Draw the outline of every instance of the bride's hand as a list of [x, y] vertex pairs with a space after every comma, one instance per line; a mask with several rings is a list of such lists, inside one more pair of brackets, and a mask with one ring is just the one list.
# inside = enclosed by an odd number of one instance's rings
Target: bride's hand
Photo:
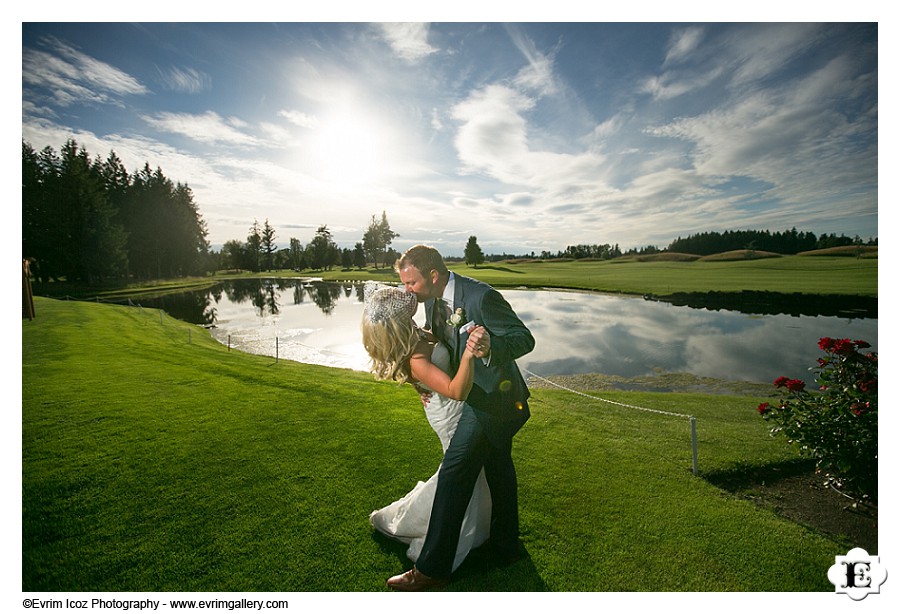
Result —
[[466, 351], [470, 353], [475, 357], [479, 358], [483, 358], [490, 353], [490, 335], [483, 326], [478, 325], [470, 331], [466, 346]]

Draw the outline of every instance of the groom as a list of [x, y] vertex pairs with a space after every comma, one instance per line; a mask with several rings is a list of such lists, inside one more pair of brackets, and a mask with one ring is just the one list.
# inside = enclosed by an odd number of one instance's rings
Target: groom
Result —
[[[401, 281], [409, 292], [414, 292], [426, 308], [426, 325], [450, 350], [455, 371], [464, 344], [475, 354], [474, 385], [468, 397], [456, 430], [443, 459], [426, 539], [415, 567], [403, 574], [390, 578], [387, 583], [393, 590], [414, 591], [441, 586], [448, 583], [464, 516], [480, 471], [484, 469], [492, 500], [490, 543], [503, 561], [510, 562], [520, 558], [517, 483], [511, 452], [513, 436], [530, 417], [527, 398], [531, 395], [514, 360], [534, 349], [535, 339], [500, 293], [487, 284], [450, 272], [438, 251], [428, 246], [418, 245], [408, 249], [395, 265]], [[470, 321], [484, 327], [486, 334], [469, 336], [464, 325]]]

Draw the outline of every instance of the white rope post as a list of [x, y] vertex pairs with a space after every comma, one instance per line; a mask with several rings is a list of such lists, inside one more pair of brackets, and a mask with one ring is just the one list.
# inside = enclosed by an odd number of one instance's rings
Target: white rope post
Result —
[[275, 355], [276, 360], [276, 364], [278, 363], [279, 345], [279, 341], [277, 336], [275, 339], [276, 350]]
[[693, 475], [696, 476], [698, 475], [698, 452], [697, 445], [696, 422], [696, 418], [693, 416], [690, 417], [691, 433], [692, 446], [693, 464]]

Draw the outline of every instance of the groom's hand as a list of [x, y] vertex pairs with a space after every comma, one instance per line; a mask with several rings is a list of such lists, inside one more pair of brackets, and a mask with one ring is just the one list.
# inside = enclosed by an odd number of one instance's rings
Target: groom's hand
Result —
[[467, 349], [477, 358], [486, 358], [490, 353], [490, 335], [483, 326], [476, 326], [469, 334], [467, 341]]

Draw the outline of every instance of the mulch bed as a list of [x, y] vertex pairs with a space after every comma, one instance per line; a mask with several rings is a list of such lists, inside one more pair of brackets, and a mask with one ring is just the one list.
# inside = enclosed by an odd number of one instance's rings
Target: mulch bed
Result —
[[843, 542], [850, 548], [861, 547], [871, 555], [878, 555], [877, 507], [857, 502], [823, 483], [824, 478], [816, 473], [814, 466], [807, 461], [761, 470], [706, 477], [709, 481], [740, 497], [772, 510], [786, 518]]

